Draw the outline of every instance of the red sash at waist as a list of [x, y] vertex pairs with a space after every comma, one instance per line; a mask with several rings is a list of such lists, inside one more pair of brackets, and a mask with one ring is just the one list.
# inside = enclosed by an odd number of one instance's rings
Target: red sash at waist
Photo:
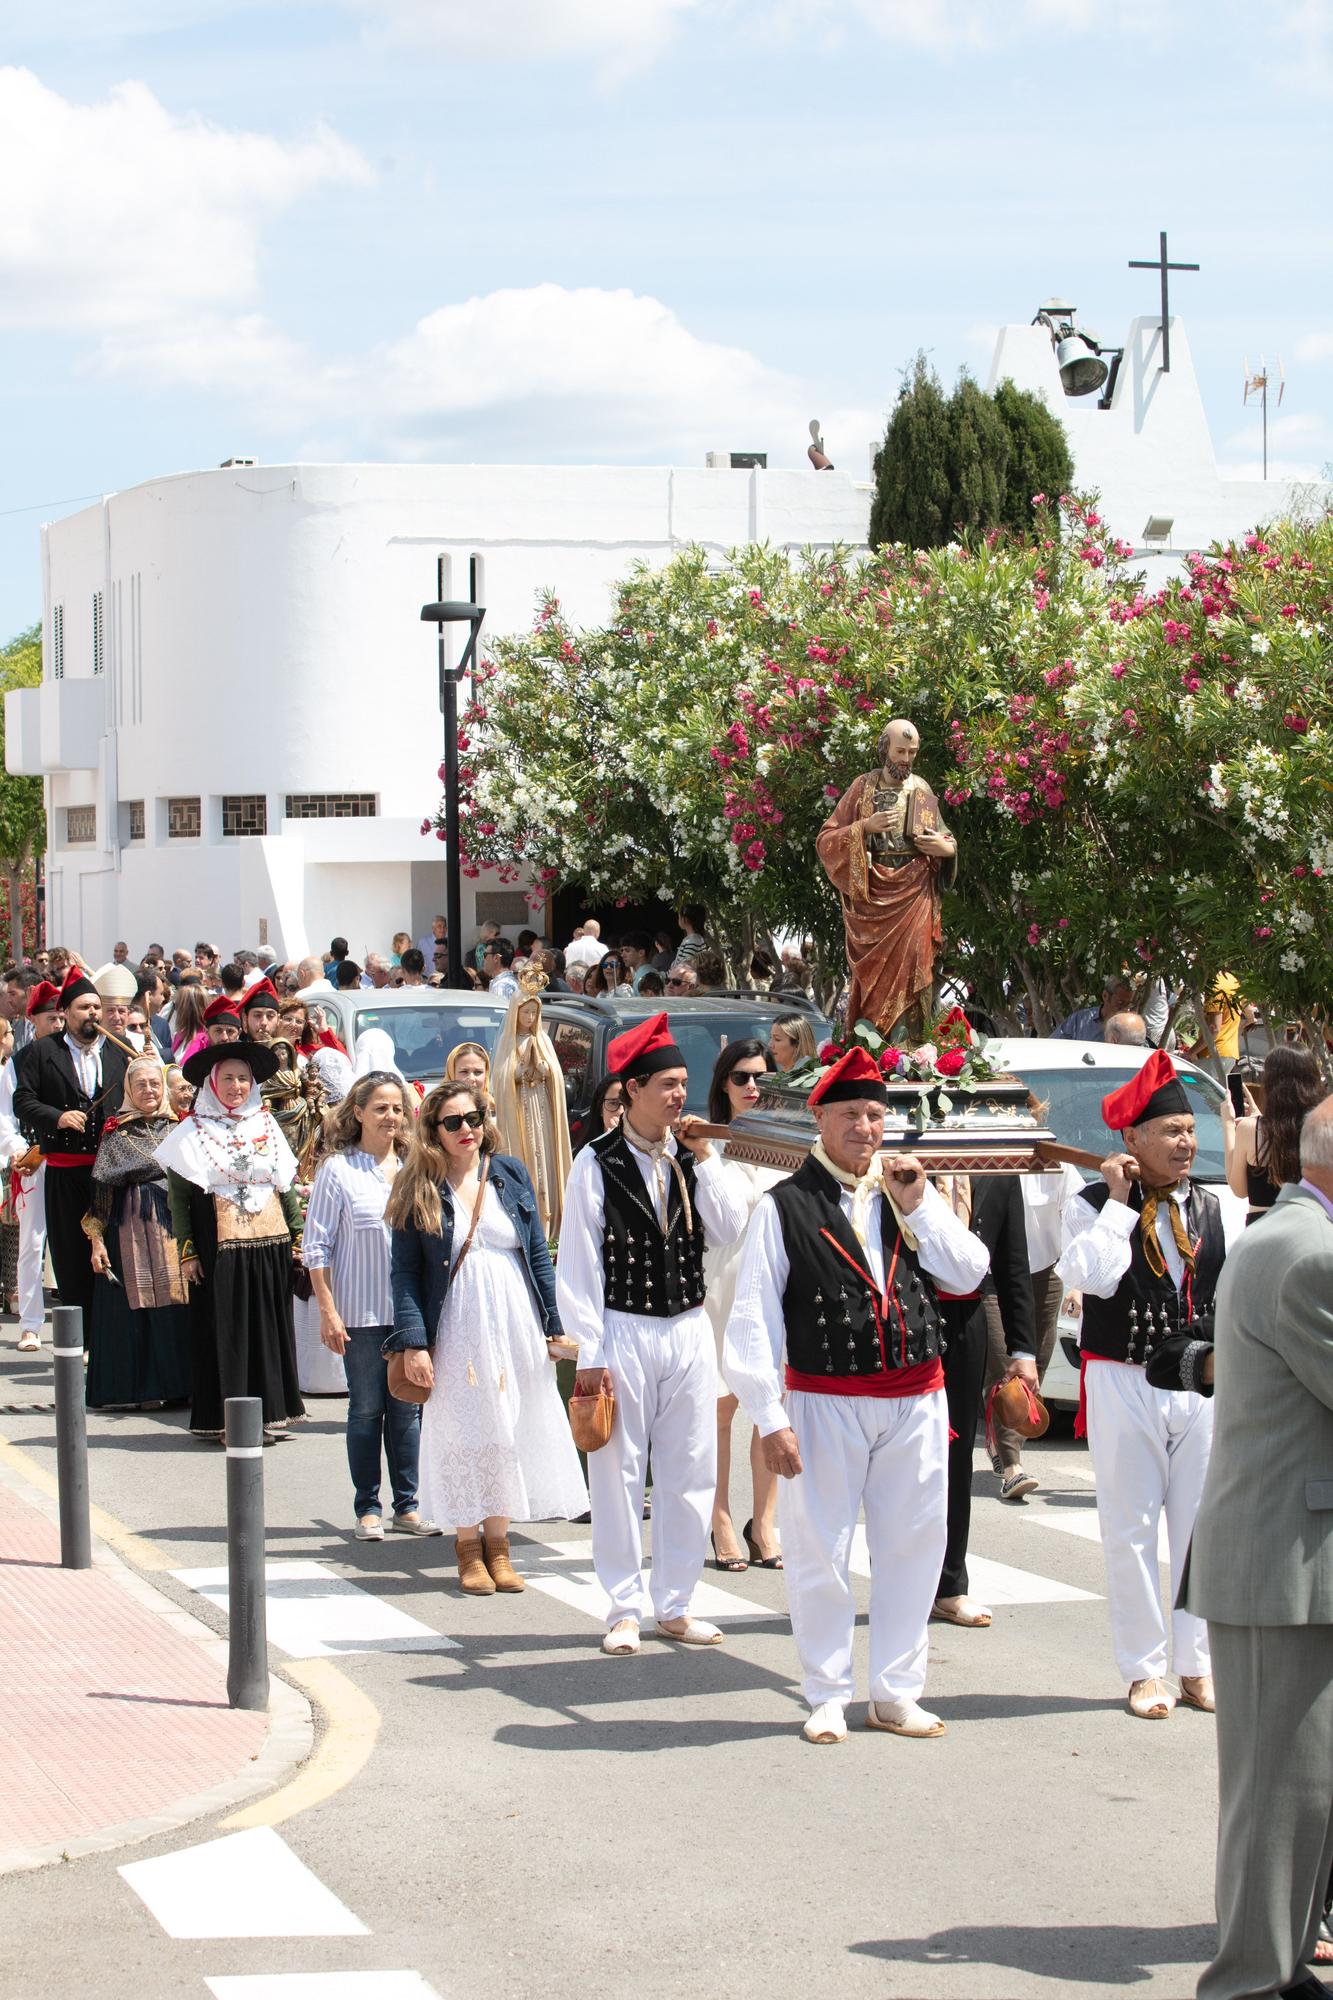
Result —
[[944, 1386], [942, 1361], [936, 1357], [922, 1364], [875, 1374], [840, 1375], [806, 1374], [787, 1366], [785, 1370], [785, 1388], [814, 1394], [897, 1399], [927, 1394]]
[[95, 1153], [46, 1153], [44, 1157], [45, 1165], [57, 1168], [72, 1168], [92, 1165], [96, 1157]]
[[1119, 1361], [1114, 1357], [1103, 1356], [1089, 1353], [1085, 1350], [1080, 1350], [1080, 1385], [1079, 1402], [1075, 1420], [1074, 1432], [1075, 1438], [1084, 1438], [1087, 1434], [1086, 1370], [1089, 1363], [1100, 1363], [1123, 1366], [1134, 1365]]
[[976, 1302], [981, 1296], [979, 1289], [963, 1294], [955, 1294], [944, 1290], [936, 1286], [936, 1294], [939, 1300], [952, 1303], [957, 1302]]

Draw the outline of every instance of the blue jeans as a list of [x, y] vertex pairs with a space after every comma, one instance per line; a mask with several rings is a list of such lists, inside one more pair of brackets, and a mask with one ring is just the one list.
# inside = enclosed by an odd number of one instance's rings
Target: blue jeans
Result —
[[387, 1389], [387, 1364], [380, 1349], [392, 1329], [386, 1326], [349, 1328], [344, 1360], [348, 1385], [347, 1448], [349, 1467], [355, 1490], [356, 1517], [381, 1513], [381, 1440], [387, 1460], [395, 1516], [415, 1511], [417, 1504], [420, 1424], [420, 1407], [391, 1397]]

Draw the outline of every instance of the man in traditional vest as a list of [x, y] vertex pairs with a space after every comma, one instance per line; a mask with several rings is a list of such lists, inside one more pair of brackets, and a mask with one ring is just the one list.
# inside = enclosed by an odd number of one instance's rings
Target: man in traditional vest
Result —
[[0, 1072], [0, 1148], [10, 1163], [14, 1210], [19, 1224], [17, 1295], [20, 1330], [17, 1344], [20, 1352], [38, 1351], [45, 1318], [43, 1275], [46, 1248], [45, 1165], [37, 1146], [35, 1130], [23, 1130], [14, 1112], [14, 1094], [21, 1076], [29, 1071], [37, 1044], [62, 1028], [58, 988], [50, 981], [39, 981], [30, 990], [25, 1011], [32, 1035]]
[[[703, 1253], [708, 1243], [733, 1243], [742, 1233], [748, 1211], [744, 1190], [705, 1140], [690, 1135], [698, 1120], [681, 1119], [689, 1081], [684, 1055], [671, 1039], [667, 1015], [661, 1013], [610, 1042], [608, 1068], [623, 1079], [627, 1107], [620, 1125], [589, 1143], [576, 1157], [565, 1195], [557, 1278], [561, 1322], [580, 1345], [577, 1389], [584, 1394], [614, 1388], [616, 1414], [609, 1442], [588, 1458], [594, 1569], [611, 1602], [602, 1651], [617, 1656], [639, 1652], [639, 1628], [651, 1604], [661, 1636], [689, 1645], [717, 1645], [723, 1636], [715, 1626], [690, 1616], [690, 1602], [704, 1563], [716, 1481], [716, 1350], [704, 1311]], [[643, 1576], [641, 1523], [649, 1447], [653, 1462], [653, 1552], [650, 1587]]]
[[865, 1052], [854, 1048], [829, 1070], [808, 1099], [820, 1136], [804, 1165], [760, 1200], [752, 1218], [725, 1341], [724, 1372], [761, 1436], [765, 1463], [783, 1477], [779, 1506], [790, 1613], [811, 1714], [803, 1729], [808, 1741], [824, 1744], [846, 1740], [845, 1708], [853, 1696], [853, 1641], [856, 1607], [849, 1571], [854, 1531], [863, 1505], [871, 1571], [869, 1727], [915, 1738], [943, 1735], [944, 1724], [919, 1705], [925, 1682], [928, 1625], [945, 1553], [948, 1433], [936, 1284], [956, 1295], [975, 1291], [988, 1271], [989, 1253], [932, 1186], [915, 1156], [881, 1154], [888, 1090]]
[[[1183, 1333], [1211, 1341], [1214, 1294], [1227, 1249], [1220, 1206], [1213, 1192], [1189, 1179], [1198, 1144], [1189, 1099], [1168, 1054], [1156, 1049], [1134, 1078], [1102, 1100], [1103, 1120], [1123, 1137], [1125, 1151], [1104, 1161], [1101, 1180], [1067, 1202], [1062, 1219], [1063, 1250], [1056, 1272], [1066, 1289], [1082, 1293], [1082, 1397], [1076, 1432], [1088, 1436], [1094, 1469], [1114, 1652], [1128, 1689], [1128, 1710], [1141, 1719], [1167, 1719], [1177, 1702], [1164, 1683], [1169, 1651], [1158, 1564], [1159, 1519], [1165, 1509], [1174, 1604], [1203, 1489], [1212, 1438], [1213, 1404], [1198, 1392], [1153, 1387], [1144, 1366], [1161, 1342]], [[1171, 1657], [1183, 1704], [1210, 1712], [1215, 1708], [1205, 1621], [1179, 1608], [1172, 1614]]]

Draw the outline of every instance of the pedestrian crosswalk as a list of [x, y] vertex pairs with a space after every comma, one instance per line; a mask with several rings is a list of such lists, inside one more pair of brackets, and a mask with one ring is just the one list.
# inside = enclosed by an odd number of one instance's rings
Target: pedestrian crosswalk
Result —
[[[266, 1564], [267, 1633], [270, 1643], [295, 1658], [329, 1657], [364, 1652], [432, 1652], [454, 1648], [456, 1642], [315, 1560], [276, 1559]], [[229, 1603], [227, 1569], [176, 1570], [173, 1575], [225, 1613]]]
[[[978, 1556], [969, 1551], [967, 1559], [969, 1575], [969, 1594], [992, 1608], [1062, 1602], [1088, 1602], [1096, 1600], [1098, 1593], [1088, 1591], [1040, 1574]], [[858, 1525], [854, 1532], [850, 1566], [854, 1574], [868, 1577], [872, 1573], [864, 1526]]]

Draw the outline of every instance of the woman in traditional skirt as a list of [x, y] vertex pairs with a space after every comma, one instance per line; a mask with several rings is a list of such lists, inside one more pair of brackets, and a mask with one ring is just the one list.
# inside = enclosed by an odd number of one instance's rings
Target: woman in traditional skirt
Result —
[[524, 1589], [509, 1559], [508, 1523], [578, 1516], [587, 1506], [586, 1489], [556, 1384], [554, 1363], [563, 1349], [549, 1248], [531, 1180], [521, 1160], [497, 1152], [498, 1136], [482, 1089], [445, 1082], [426, 1096], [411, 1147], [388, 1200], [394, 1326], [384, 1352], [405, 1351], [408, 1380], [432, 1391], [423, 1409], [420, 1462], [422, 1512], [455, 1528], [460, 1587], [471, 1595]]
[[190, 1393], [190, 1351], [186, 1295], [167, 1197], [166, 1172], [155, 1153], [175, 1122], [166, 1105], [165, 1071], [157, 1055], [135, 1058], [126, 1068], [122, 1107], [105, 1125], [92, 1170], [92, 1207], [83, 1220], [95, 1278], [85, 1400], [90, 1408], [131, 1408], [185, 1402]]
[[227, 1398], [252, 1395], [261, 1399], [265, 1442], [274, 1442], [290, 1421], [305, 1414], [298, 1386], [292, 1315], [291, 1269], [301, 1241], [301, 1208], [293, 1189], [297, 1163], [275, 1120], [261, 1101], [259, 1085], [277, 1072], [278, 1056], [271, 1048], [244, 1041], [207, 1046], [189, 1059], [184, 1074], [198, 1089], [191, 1113], [158, 1145], [157, 1158], [168, 1170], [168, 1193], [183, 1275], [188, 1286], [193, 1366], [192, 1434], [215, 1439], [222, 1437]]

